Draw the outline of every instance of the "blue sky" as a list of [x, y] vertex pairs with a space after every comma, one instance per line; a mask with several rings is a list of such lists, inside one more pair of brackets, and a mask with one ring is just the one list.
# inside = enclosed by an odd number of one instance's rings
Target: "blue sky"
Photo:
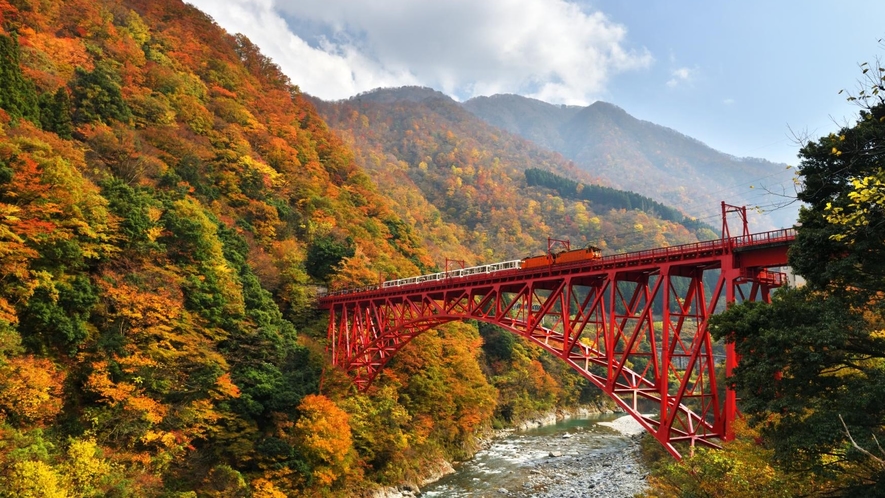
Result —
[[859, 64], [885, 54], [877, 40], [885, 37], [885, 1], [785, 0], [781, 1], [537, 0], [189, 0], [229, 32], [246, 34], [307, 93], [332, 101], [376, 88], [409, 85], [431, 86], [461, 101], [480, 94], [515, 93], [554, 103], [586, 105], [598, 100], [614, 103], [636, 117], [672, 128], [726, 153], [795, 164], [798, 149], [791, 131], [814, 138], [829, 133], [856, 114], [856, 109], [837, 91], [855, 88]]
[[[833, 131], [857, 114], [857, 107], [838, 94], [840, 89], [854, 90], [860, 73], [857, 64], [885, 54], [877, 40], [885, 37], [885, 1], [761, 1], [755, 0], [702, 2], [626, 1], [591, 1], [583, 5], [604, 11], [612, 20], [628, 27], [628, 47], [648, 47], [656, 61], [648, 69], [614, 75], [601, 99], [610, 100], [640, 118], [666, 125], [727, 153], [796, 164], [797, 148], [791, 130], [815, 138]], [[666, 85], [680, 68], [688, 70], [688, 79], [676, 78], [675, 85]]]

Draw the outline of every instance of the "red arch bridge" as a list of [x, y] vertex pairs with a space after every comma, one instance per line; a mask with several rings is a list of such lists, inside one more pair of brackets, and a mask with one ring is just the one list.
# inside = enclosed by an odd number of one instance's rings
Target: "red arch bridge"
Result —
[[783, 284], [785, 275], [772, 269], [787, 265], [787, 248], [796, 236], [793, 228], [752, 234], [731, 237], [724, 223], [723, 239], [608, 256], [597, 259], [523, 269], [518, 260], [386, 282], [376, 286], [321, 296], [319, 306], [330, 311], [328, 338], [333, 362], [350, 373], [359, 389], [365, 390], [390, 358], [414, 337], [431, 328], [454, 320], [474, 320], [495, 324], [538, 345], [565, 362], [608, 395], [679, 459], [680, 453], [675, 442], [713, 446], [731, 437], [730, 424], [736, 415], [735, 396], [717, 377], [717, 367], [729, 373], [737, 363], [732, 347], [715, 347], [706, 327], [709, 317], [729, 304], [747, 300], [769, 300], [769, 291]]

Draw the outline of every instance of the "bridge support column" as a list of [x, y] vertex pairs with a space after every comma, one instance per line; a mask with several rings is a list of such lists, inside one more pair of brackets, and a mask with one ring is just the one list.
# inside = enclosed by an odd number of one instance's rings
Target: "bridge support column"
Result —
[[737, 356], [734, 349], [734, 345], [730, 343], [726, 345], [726, 349], [725, 382], [726, 382], [725, 391], [724, 409], [723, 417], [725, 441], [729, 441], [733, 440], [735, 436], [733, 428], [733, 423], [736, 419], [738, 413], [737, 404], [737, 399], [735, 391], [730, 387], [728, 379], [733, 375], [733, 371], [737, 364]]

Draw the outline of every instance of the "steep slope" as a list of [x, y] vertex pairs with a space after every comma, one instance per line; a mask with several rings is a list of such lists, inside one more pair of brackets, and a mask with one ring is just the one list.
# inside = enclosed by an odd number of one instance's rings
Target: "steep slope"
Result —
[[795, 212], [775, 210], [771, 204], [779, 198], [759, 196], [760, 191], [749, 188], [764, 189], [767, 184], [777, 193], [784, 193], [782, 185], [791, 185], [792, 172], [783, 165], [759, 159], [737, 158], [718, 152], [698, 141], [667, 128], [634, 118], [617, 106], [603, 102], [597, 102], [587, 107], [557, 106], [513, 95], [472, 98], [463, 104], [466, 109], [486, 121], [561, 153], [587, 172], [602, 178], [618, 188], [638, 192], [679, 208], [687, 214], [703, 218], [714, 215], [721, 199], [732, 204], [761, 205], [769, 210], [767, 224], [791, 225], [795, 220]]
[[549, 235], [625, 249], [696, 240], [684, 227], [637, 210], [603, 210], [584, 201], [559, 198], [552, 189], [526, 186], [525, 171], [532, 167], [593, 181], [559, 155], [482, 123], [448, 98], [424, 89], [366, 95], [351, 102], [320, 105], [339, 124], [341, 138], [328, 127], [312, 102], [246, 38], [225, 33], [207, 16], [179, 0], [57, 0], [0, 2], [0, 456], [0, 496], [355, 496], [377, 483], [418, 479], [432, 461], [467, 458], [476, 447], [476, 434], [495, 417], [505, 421], [594, 397], [565, 364], [500, 333], [459, 323], [424, 333], [399, 352], [369, 393], [355, 393], [343, 372], [323, 368], [325, 320], [312, 309], [318, 288], [376, 283], [381, 276], [414, 275], [444, 264], [445, 257], [479, 263], [542, 251]]
[[[614, 211], [599, 218], [581, 202], [560, 200], [551, 189], [525, 188], [525, 165], [565, 171], [586, 181], [593, 180], [558, 156], [484, 124], [449, 100], [418, 88], [386, 105], [365, 98], [365, 113], [341, 104], [339, 121], [366, 134], [343, 131], [347, 144], [327, 126], [309, 99], [244, 37], [226, 34], [207, 16], [179, 0], [0, 1], [0, 496], [356, 496], [377, 483], [419, 479], [431, 462], [467, 458], [476, 448], [477, 432], [496, 417], [504, 421], [593, 397], [586, 384], [563, 363], [503, 334], [462, 323], [423, 333], [398, 353], [368, 393], [355, 393], [343, 372], [323, 368], [325, 319], [313, 310], [313, 295], [320, 287], [374, 284], [380, 276], [414, 275], [444, 264], [445, 256], [478, 262], [543, 250], [547, 235], [573, 235], [576, 242], [604, 238], [614, 247], [635, 247], [695, 240], [684, 228], [635, 211]], [[384, 115], [383, 105], [395, 106], [397, 113]]]
[[577, 106], [558, 106], [534, 99], [511, 94], [504, 94], [487, 97], [477, 97], [462, 103], [463, 107], [490, 124], [499, 127], [523, 137], [545, 148], [563, 153], [567, 144], [560, 131], [561, 127], [584, 108]]
[[466, 111], [452, 99], [432, 90], [408, 87], [373, 91], [342, 102], [317, 102], [318, 111], [355, 151], [357, 161], [399, 206], [399, 212], [422, 233], [426, 233], [429, 250], [448, 258], [463, 259], [441, 245], [446, 233], [460, 240], [471, 250], [467, 257], [470, 262], [517, 258], [545, 250], [548, 237], [567, 238], [575, 244], [594, 243], [610, 250], [628, 250], [690, 241], [696, 238], [679, 224], [662, 220], [648, 213], [632, 210], [613, 210], [581, 201], [564, 199], [550, 189], [528, 186], [525, 176], [526, 169], [535, 168], [581, 179], [585, 183], [596, 183], [593, 178], [559, 155], [484, 123]]
[[[403, 354], [415, 360], [391, 369], [375, 396], [354, 395], [336, 370], [325, 373], [324, 396], [318, 395], [323, 358], [324, 321], [311, 308], [316, 287], [377, 282], [378, 274], [416, 274], [435, 264], [395, 207], [353, 161], [351, 153], [329, 129], [298, 89], [244, 37], [228, 35], [204, 14], [178, 0], [47, 0], [39, 2], [0, 2], [0, 449], [0, 496], [240, 496], [353, 495], [369, 485], [366, 479], [404, 479], [431, 459], [465, 457], [477, 428], [493, 415], [496, 392], [481, 372], [478, 331], [464, 325], [426, 334]], [[432, 388], [433, 397], [419, 391], [413, 384]]]

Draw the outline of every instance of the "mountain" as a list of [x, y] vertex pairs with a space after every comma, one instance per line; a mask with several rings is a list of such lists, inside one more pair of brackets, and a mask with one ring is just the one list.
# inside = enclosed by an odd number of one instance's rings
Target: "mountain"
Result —
[[[421, 234], [425, 234], [425, 245], [436, 260], [463, 259], [474, 262], [520, 258], [546, 249], [547, 237], [570, 239], [573, 244], [594, 244], [610, 251], [623, 251], [695, 241], [698, 237], [676, 221], [663, 219], [651, 210], [647, 212], [604, 203], [565, 197], [549, 188], [528, 185], [526, 170], [538, 169], [594, 185], [600, 181], [560, 155], [478, 119], [449, 97], [428, 88], [405, 87], [396, 89], [380, 89], [338, 102], [314, 101], [317, 109], [326, 121], [354, 151], [356, 161], [398, 206], [398, 212]], [[458, 240], [468, 251], [448, 245], [451, 239]]]
[[558, 360], [506, 334], [469, 323], [450, 324], [421, 334], [400, 350], [367, 393], [357, 393], [343, 372], [328, 366], [324, 343], [328, 319], [313, 308], [320, 288], [374, 284], [381, 278], [426, 273], [443, 266], [447, 258], [479, 263], [543, 252], [548, 236], [572, 238], [573, 243], [604, 242], [610, 251], [695, 241], [698, 234], [654, 213], [563, 197], [553, 188], [527, 184], [526, 170], [555, 171], [589, 184], [598, 180], [559, 155], [481, 121], [449, 98], [425, 88], [375, 92], [333, 105], [310, 99], [245, 37], [224, 32], [205, 14], [180, 0], [0, 0], [0, 478], [1, 496], [359, 496], [382, 484], [418, 481], [440, 461], [465, 460], [476, 450], [479, 430], [564, 406], [599, 401], [587, 382]]
[[566, 143], [560, 131], [565, 124], [584, 108], [577, 106], [558, 106], [534, 99], [510, 94], [487, 97], [477, 97], [464, 102], [463, 107], [478, 117], [491, 124], [521, 136], [545, 148], [563, 153]]
[[[377, 283], [380, 274], [413, 276], [436, 266], [413, 227], [357, 163], [348, 147], [329, 128], [306, 96], [245, 37], [224, 32], [207, 15], [179, 0], [47, 0], [0, 2], [0, 482], [1, 496], [356, 496], [380, 481], [396, 483], [416, 475], [434, 461], [469, 457], [479, 427], [491, 424], [500, 392], [483, 373], [477, 327], [459, 324], [428, 332], [404, 349], [369, 394], [355, 393], [341, 371], [324, 370], [326, 319], [313, 308], [317, 288]], [[545, 399], [523, 410], [549, 409], [576, 391], [569, 387], [543, 397], [511, 388], [520, 399]], [[500, 369], [504, 374], [531, 369], [540, 354], [529, 350]], [[467, 252], [454, 239], [452, 253]]]
[[[723, 200], [730, 204], [752, 206], [763, 204], [762, 208], [768, 210], [764, 218], [757, 216], [756, 230], [774, 226], [791, 226], [795, 221], [795, 209], [780, 210], [768, 204], [779, 203], [779, 197], [765, 197], [760, 195], [768, 185], [777, 194], [790, 194], [792, 190], [792, 172], [786, 165], [753, 158], [738, 158], [716, 151], [699, 141], [668, 128], [635, 118], [619, 107], [600, 101], [586, 107], [558, 106], [515, 95], [497, 95], [490, 97], [478, 97], [464, 102], [462, 107], [491, 124], [517, 134], [542, 146], [561, 153], [583, 170], [608, 182], [614, 187], [637, 192], [681, 209], [686, 213], [711, 222], [719, 212], [719, 203]], [[788, 185], [785, 193], [781, 185]]]

